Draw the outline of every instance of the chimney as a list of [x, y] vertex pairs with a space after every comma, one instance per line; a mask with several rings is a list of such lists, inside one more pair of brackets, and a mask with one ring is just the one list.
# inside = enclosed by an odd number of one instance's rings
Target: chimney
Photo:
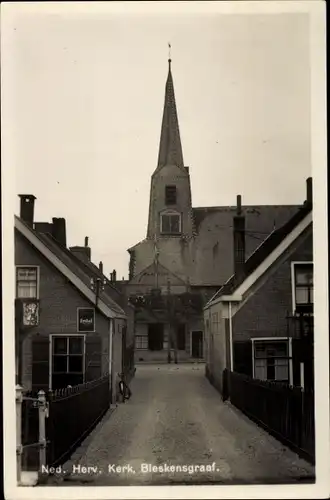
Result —
[[101, 260], [99, 263], [99, 269], [102, 274], [103, 274], [103, 263]]
[[306, 181], [306, 201], [308, 205], [312, 205], [313, 203], [313, 190], [312, 181], [312, 177], [308, 177]]
[[70, 251], [75, 255], [81, 260], [86, 262], [87, 261], [91, 261], [91, 249], [88, 245], [88, 242], [89, 238], [85, 236], [85, 242], [84, 246], [78, 246], [70, 247]]
[[64, 218], [52, 218], [53, 225], [52, 232], [53, 237], [55, 238], [57, 242], [61, 244], [62, 246], [66, 247], [66, 222]]
[[237, 209], [236, 214], [233, 219], [233, 223], [234, 229], [233, 233], [234, 239], [234, 274], [239, 281], [244, 275], [245, 253], [245, 218], [242, 214], [241, 199], [241, 195], [237, 195]]
[[116, 270], [113, 270], [112, 277], [114, 283], [116, 283]]
[[34, 205], [36, 198], [34, 195], [28, 194], [21, 194], [19, 195], [20, 199], [20, 218], [29, 225], [33, 228], [34, 216]]

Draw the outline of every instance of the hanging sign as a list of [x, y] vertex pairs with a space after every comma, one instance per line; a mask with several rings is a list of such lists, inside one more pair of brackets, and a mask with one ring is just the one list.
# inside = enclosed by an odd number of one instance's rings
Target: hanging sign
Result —
[[78, 308], [77, 321], [77, 328], [78, 332], [94, 332], [95, 330], [95, 308]]

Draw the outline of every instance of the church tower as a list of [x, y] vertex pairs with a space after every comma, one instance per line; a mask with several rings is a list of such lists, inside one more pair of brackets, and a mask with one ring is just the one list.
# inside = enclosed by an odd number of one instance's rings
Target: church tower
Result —
[[151, 182], [147, 239], [159, 240], [184, 238], [189, 240], [193, 235], [193, 224], [189, 168], [184, 166], [178, 119], [171, 66], [171, 59], [168, 59], [168, 73], [165, 90], [165, 97], [160, 139], [158, 161], [157, 167], [152, 175]]

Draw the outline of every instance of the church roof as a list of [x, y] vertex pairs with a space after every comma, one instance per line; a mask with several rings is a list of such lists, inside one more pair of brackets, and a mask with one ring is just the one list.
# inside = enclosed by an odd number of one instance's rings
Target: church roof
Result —
[[166, 83], [163, 115], [161, 131], [157, 170], [165, 165], [175, 165], [179, 167], [184, 167], [182, 148], [180, 136], [177, 112], [172, 74], [171, 69], [171, 59], [169, 59], [169, 64], [168, 75]]
[[[236, 212], [236, 206], [220, 206], [218, 207], [203, 207], [193, 208], [193, 212], [196, 230], [195, 251], [193, 255], [191, 285], [222, 286], [234, 272], [233, 251], [233, 218]], [[281, 227], [299, 211], [299, 205], [255, 205], [251, 206], [242, 206], [242, 213], [245, 217], [246, 231], [246, 258], [248, 258], [269, 235], [273, 230]]]

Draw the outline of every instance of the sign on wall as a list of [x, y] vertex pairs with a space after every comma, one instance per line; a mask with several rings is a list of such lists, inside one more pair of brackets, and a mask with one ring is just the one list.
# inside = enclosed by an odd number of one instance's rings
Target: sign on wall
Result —
[[95, 332], [95, 308], [78, 308], [77, 313], [77, 331], [80, 332]]

